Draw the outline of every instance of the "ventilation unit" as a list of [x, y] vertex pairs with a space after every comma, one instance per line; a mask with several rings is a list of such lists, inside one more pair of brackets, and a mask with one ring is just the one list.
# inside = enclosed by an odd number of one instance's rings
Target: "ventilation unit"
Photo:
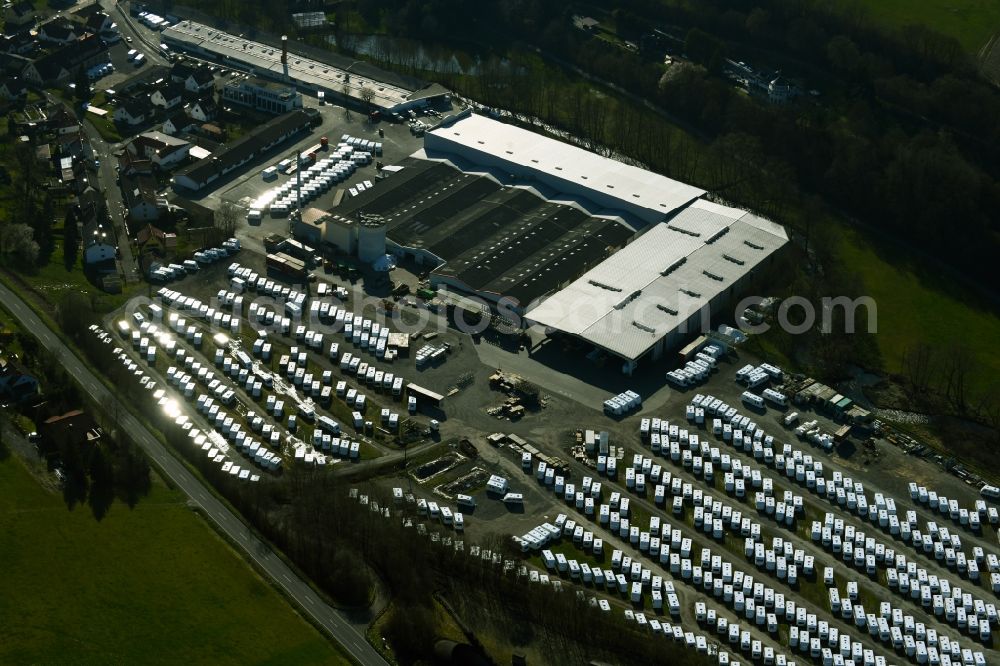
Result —
[[730, 228], [727, 226], [722, 228], [705, 241], [707, 245], [714, 242], [729, 232]]
[[679, 312], [675, 309], [661, 304], [657, 304], [656, 307], [660, 310], [669, 314], [673, 316], [677, 316]]
[[636, 321], [632, 321], [632, 325], [639, 329], [652, 334], [656, 332], [654, 328], [647, 326]]
[[599, 288], [611, 291], [620, 292], [622, 291], [622, 289], [596, 281], [591, 279], [592, 280], [588, 280], [588, 283]]
[[681, 288], [679, 291], [691, 297], [696, 298], [701, 298], [701, 294], [688, 289]]
[[745, 261], [732, 256], [727, 254], [723, 254], [723, 258], [728, 261], [737, 265], [741, 266], [745, 265]]
[[725, 279], [722, 277], [717, 275], [710, 272], [704, 269], [703, 273], [705, 276], [717, 281], [721, 282]]
[[763, 250], [766, 249], [762, 246], [754, 243], [748, 240], [743, 240], [744, 244], [754, 249], [759, 250]]
[[673, 272], [678, 268], [683, 265], [686, 261], [686, 257], [682, 257], [667, 267], [667, 268], [660, 272], [660, 276], [666, 276]]

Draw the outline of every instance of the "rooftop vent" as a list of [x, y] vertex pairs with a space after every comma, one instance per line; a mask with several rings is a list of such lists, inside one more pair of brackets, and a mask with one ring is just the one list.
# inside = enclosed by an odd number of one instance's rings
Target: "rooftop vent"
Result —
[[759, 250], [763, 250], [766, 249], [762, 246], [754, 243], [748, 240], [743, 240], [744, 244], [754, 249]]
[[696, 298], [701, 298], [701, 294], [685, 288], [681, 288], [679, 291], [691, 297]]
[[712, 273], [704, 269], [703, 274], [711, 279], [721, 282], [724, 281], [724, 278], [715, 274]]
[[623, 308], [640, 296], [642, 292], [641, 290], [637, 290], [631, 294], [627, 297], [615, 305], [614, 307], [619, 310]]
[[661, 276], [667, 276], [678, 268], [686, 262], [686, 257], [681, 257], [666, 268], [660, 272]]
[[693, 237], [700, 237], [700, 233], [685, 229], [669, 225], [667, 225], [669, 229]]
[[669, 314], [673, 316], [677, 316], [679, 312], [675, 309], [661, 304], [657, 304], [656, 307], [660, 310]]
[[616, 287], [599, 282], [591, 279], [592, 280], [588, 280], [588, 283], [594, 286], [610, 291], [621, 292], [621, 288]]
[[746, 262], [742, 260], [727, 254], [723, 254], [724, 259], [730, 262], [741, 266], [745, 265]]
[[655, 329], [646, 325], [640, 323], [636, 321], [632, 321], [632, 325], [641, 330], [655, 335]]
[[714, 242], [720, 238], [728, 232], [730, 228], [727, 226], [721, 229], [706, 240], [706, 244], [710, 244]]

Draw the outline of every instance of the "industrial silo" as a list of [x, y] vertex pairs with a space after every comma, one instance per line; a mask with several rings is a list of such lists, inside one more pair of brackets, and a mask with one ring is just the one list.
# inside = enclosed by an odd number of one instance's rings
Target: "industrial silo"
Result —
[[358, 257], [360, 261], [371, 264], [386, 254], [386, 226], [382, 221], [362, 220], [358, 226]]

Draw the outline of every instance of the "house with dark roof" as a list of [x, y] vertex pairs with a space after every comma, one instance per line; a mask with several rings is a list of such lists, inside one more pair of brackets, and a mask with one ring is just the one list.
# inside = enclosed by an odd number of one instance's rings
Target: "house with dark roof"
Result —
[[7, 402], [21, 402], [37, 395], [38, 391], [38, 382], [36, 378], [15, 362], [4, 358], [0, 358], [0, 400]]
[[189, 130], [195, 123], [186, 114], [183, 110], [178, 110], [167, 118], [164, 122], [162, 128], [163, 133], [170, 135], [175, 135]]
[[118, 159], [119, 161], [119, 170], [122, 175], [134, 176], [135, 175], [153, 175], [153, 165], [152, 161], [138, 154], [134, 154], [126, 149]]
[[83, 30], [81, 26], [65, 18], [58, 17], [41, 25], [38, 29], [37, 34], [37, 38], [40, 42], [59, 45], [65, 45], [77, 40], [83, 34]]
[[41, 56], [25, 67], [23, 75], [28, 81], [37, 85], [61, 85], [71, 77], [81, 67], [86, 70], [99, 62], [107, 62], [107, 46], [98, 38], [94, 36], [89, 36], [76, 40], [51, 53]]
[[29, 32], [20, 32], [12, 35], [0, 35], [0, 53], [21, 55], [22, 56], [32, 54], [39, 47]]
[[166, 110], [170, 110], [181, 105], [183, 101], [184, 88], [180, 83], [169, 82], [160, 85], [154, 90], [150, 97], [151, 103]]
[[83, 231], [81, 238], [83, 249], [83, 259], [84, 265], [102, 272], [113, 273], [118, 271], [115, 261], [117, 250], [114, 229], [109, 225], [104, 225], [97, 214], [88, 214], [83, 226]]
[[214, 76], [206, 67], [200, 67], [191, 72], [184, 82], [186, 90], [193, 93], [199, 93], [213, 90], [215, 81]]
[[151, 176], [124, 176], [120, 179], [124, 202], [129, 216], [133, 220], [147, 221], [159, 219], [160, 208], [156, 193], [156, 182]]
[[91, 33], [99, 35], [103, 33], [107, 33], [112, 31], [112, 26], [114, 22], [109, 15], [102, 11], [98, 11], [93, 13], [86, 19], [85, 26]]
[[[138, 231], [136, 235], [136, 243], [144, 254], [147, 250], [163, 252], [169, 249], [177, 247], [177, 238], [176, 234], [166, 232], [150, 223]], [[158, 247], [147, 247], [152, 242]]]
[[56, 135], [57, 153], [60, 157], [81, 157], [83, 154], [83, 138], [81, 133], [78, 128], [74, 131]]
[[33, 4], [25, 0], [12, 3], [4, 9], [5, 27], [7, 33], [13, 33], [27, 30], [34, 26], [35, 22], [38, 18], [38, 14]]
[[194, 73], [197, 68], [182, 62], [178, 62], [173, 64], [170, 69], [170, 80], [177, 83], [186, 84], [188, 78]]
[[255, 128], [215, 154], [205, 158], [177, 172], [172, 181], [175, 187], [196, 191], [200, 190], [210, 183], [240, 167], [301, 132], [321, 121], [316, 109], [300, 109], [276, 117], [266, 123]]
[[219, 111], [218, 106], [210, 96], [196, 101], [189, 107], [188, 112], [192, 119], [205, 123], [214, 120], [217, 116]]
[[5, 77], [0, 82], [0, 99], [9, 100], [19, 99], [27, 94], [27, 90], [24, 79], [15, 76], [9, 78]]
[[120, 101], [114, 111], [113, 118], [115, 122], [133, 126], [138, 125], [150, 119], [153, 114], [153, 109], [148, 98], [143, 95], [140, 95]]
[[58, 451], [61, 446], [71, 446], [81, 449], [85, 454], [98, 444], [103, 434], [101, 429], [90, 415], [80, 410], [74, 410], [66, 413], [49, 417], [40, 424], [38, 432], [46, 446]]

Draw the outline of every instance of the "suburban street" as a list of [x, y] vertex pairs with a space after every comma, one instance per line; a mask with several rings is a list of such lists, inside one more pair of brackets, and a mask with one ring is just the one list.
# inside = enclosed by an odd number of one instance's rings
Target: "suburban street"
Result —
[[143, 450], [160, 471], [193, 500], [227, 537], [273, 579], [302, 610], [319, 625], [357, 661], [366, 666], [386, 663], [374, 648], [369, 645], [361, 631], [350, 623], [346, 614], [326, 604], [312, 588], [290, 568], [231, 511], [208, 490], [181, 462], [177, 460], [119, 400], [31, 309], [19, 296], [4, 285], [0, 285], [0, 296], [6, 307], [25, 330], [32, 332], [42, 344], [78, 382], [82, 389], [97, 403], [115, 407], [121, 416], [120, 425]]

